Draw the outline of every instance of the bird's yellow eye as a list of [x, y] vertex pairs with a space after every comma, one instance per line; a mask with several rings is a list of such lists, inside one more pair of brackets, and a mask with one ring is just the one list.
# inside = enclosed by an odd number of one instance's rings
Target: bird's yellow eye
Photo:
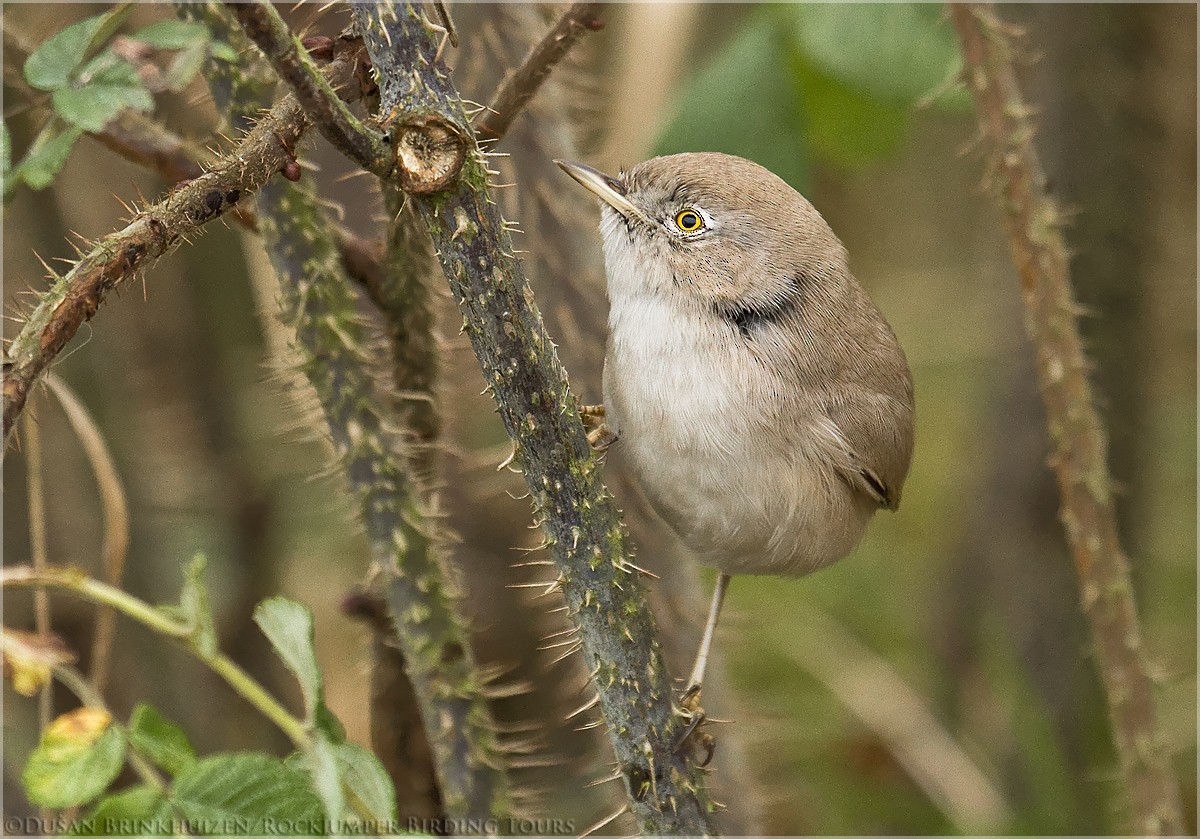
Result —
[[703, 217], [696, 211], [692, 209], [684, 209], [677, 213], [674, 220], [677, 227], [682, 231], [686, 233], [696, 232], [702, 229], [705, 225]]

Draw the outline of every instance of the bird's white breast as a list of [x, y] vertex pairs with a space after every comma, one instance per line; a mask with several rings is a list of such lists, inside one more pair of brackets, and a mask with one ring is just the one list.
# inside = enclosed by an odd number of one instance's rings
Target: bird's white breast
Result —
[[795, 417], [786, 430], [779, 427], [778, 404], [779, 376], [759, 362], [733, 328], [674, 283], [661, 261], [639, 259], [624, 230], [604, 228], [610, 297], [609, 344], [604, 376], [608, 424], [620, 437], [616, 448], [638, 476], [654, 508], [701, 560], [730, 572], [802, 574], [841, 557], [856, 543], [869, 516], [827, 466], [821, 450], [827, 443], [818, 418]]

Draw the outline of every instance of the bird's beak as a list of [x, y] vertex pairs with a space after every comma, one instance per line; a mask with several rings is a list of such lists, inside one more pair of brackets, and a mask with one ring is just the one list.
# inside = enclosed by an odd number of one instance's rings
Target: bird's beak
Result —
[[626, 188], [619, 180], [603, 173], [592, 167], [581, 163], [555, 159], [554, 163], [575, 180], [617, 211], [627, 218], [645, 221], [644, 215], [626, 196]]

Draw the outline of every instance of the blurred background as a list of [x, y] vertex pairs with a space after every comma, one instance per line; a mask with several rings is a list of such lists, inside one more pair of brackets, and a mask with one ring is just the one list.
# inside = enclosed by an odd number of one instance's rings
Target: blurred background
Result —
[[[704, 699], [718, 744], [711, 777], [725, 832], [793, 834], [1120, 833], [1128, 816], [1047, 461], [1044, 421], [1002, 221], [986, 191], [970, 100], [952, 85], [958, 68], [954, 37], [939, 5], [606, 5], [604, 30], [586, 39], [502, 142], [505, 213], [526, 231], [518, 246], [580, 400], [599, 402], [605, 302], [594, 203], [548, 163], [570, 155], [612, 172], [658, 153], [714, 149], [753, 158], [809, 196], [848, 248], [852, 269], [895, 327], [913, 368], [917, 397], [917, 453], [900, 512], [879, 515], [853, 557], [803, 580], [736, 578], [717, 639], [721, 678]], [[368, 743], [368, 629], [342, 613], [340, 602], [367, 574], [367, 550], [343, 488], [275, 317], [275, 282], [257, 239], [221, 222], [108, 301], [54, 367], [92, 412], [111, 449], [128, 498], [131, 533], [124, 587], [152, 603], [176, 600], [187, 561], [205, 553], [223, 646], [292, 702], [295, 691], [250, 620], [256, 601], [281, 592], [313, 608], [330, 704], [356, 741]], [[1119, 493], [1120, 522], [1190, 831], [1196, 827], [1196, 7], [1183, 5], [1003, 5], [1001, 16], [1024, 30], [1021, 82], [1040, 124], [1037, 140], [1053, 193], [1071, 213], [1072, 270]], [[520, 769], [513, 778], [535, 796], [529, 812], [570, 820], [579, 832], [613, 808], [615, 786], [585, 787], [608, 772], [608, 744], [561, 721], [587, 676], [577, 661], [534, 649], [560, 625], [549, 601], [506, 586], [539, 580], [514, 549], [533, 544], [520, 476], [495, 470], [509, 451], [450, 300], [443, 301], [444, 504], [460, 537], [453, 566], [480, 660], [503, 665], [530, 691], [495, 702], [500, 720], [538, 723], [545, 768]], [[71, 257], [70, 231], [93, 238], [120, 227], [126, 202], [157, 197], [170, 185], [84, 136], [50, 189], [19, 189], [4, 209], [3, 264], [6, 315], [47, 284], [38, 258]], [[146, 699], [186, 728], [200, 751], [287, 748], [284, 739], [185, 654], [135, 627], [120, 625], [107, 697], [119, 715]], [[99, 571], [104, 522], [92, 470], [58, 405], [39, 388], [25, 416], [41, 429], [51, 562]], [[614, 451], [605, 469], [639, 547], [675, 672], [682, 675], [695, 648], [712, 577], [688, 562], [646, 510]], [[464, 96], [485, 103], [501, 72], [517, 61], [554, 11], [526, 5], [452, 5], [462, 41], [449, 58]], [[17, 158], [42, 125], [21, 88], [9, 28], [33, 43], [105, 6], [19, 4], [5, 7], [5, 118]], [[376, 191], [318, 137], [302, 155], [335, 214], [366, 236], [378, 236], [383, 216]], [[28, 812], [17, 778], [36, 737], [36, 705], [4, 686], [4, 810]], [[4, 562], [29, 562], [27, 461], [19, 447], [4, 459]], [[160, 95], [155, 113], [181, 134], [224, 149], [202, 79], [178, 95]], [[53, 627], [86, 659], [93, 627], [90, 607], [56, 597]], [[334, 34], [348, 22], [342, 9], [290, 11], [294, 27]], [[28, 593], [4, 594], [5, 625], [33, 627]], [[135, 9], [129, 29], [170, 14], [149, 4]]]

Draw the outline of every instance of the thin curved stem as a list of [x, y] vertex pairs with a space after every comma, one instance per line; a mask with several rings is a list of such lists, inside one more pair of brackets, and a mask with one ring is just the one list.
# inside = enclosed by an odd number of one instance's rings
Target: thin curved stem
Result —
[[304, 723], [289, 712], [252, 677], [224, 654], [207, 652], [196, 642], [191, 626], [169, 617], [166, 613], [123, 591], [73, 570], [53, 567], [38, 571], [29, 566], [16, 566], [0, 569], [0, 588], [46, 587], [68, 592], [100, 605], [108, 606], [157, 633], [174, 639], [227, 682], [237, 693], [278, 726], [298, 748], [308, 748], [311, 739]]

